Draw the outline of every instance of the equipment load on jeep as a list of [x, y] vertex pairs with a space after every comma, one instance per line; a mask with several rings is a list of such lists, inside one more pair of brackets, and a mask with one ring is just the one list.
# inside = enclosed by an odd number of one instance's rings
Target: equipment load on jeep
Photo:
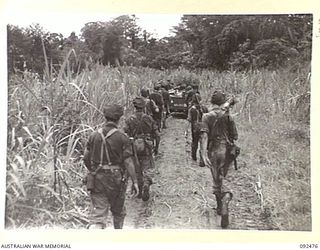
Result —
[[179, 113], [185, 115], [187, 115], [188, 112], [187, 105], [185, 97], [186, 93], [185, 88], [182, 87], [184, 86], [179, 86], [172, 89], [170, 89], [169, 92], [171, 100], [170, 103], [170, 112], [173, 113]]

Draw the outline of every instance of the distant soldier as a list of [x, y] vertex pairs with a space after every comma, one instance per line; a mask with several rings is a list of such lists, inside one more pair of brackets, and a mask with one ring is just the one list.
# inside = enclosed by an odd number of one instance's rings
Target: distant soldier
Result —
[[168, 91], [169, 87], [167, 84], [162, 84], [161, 93], [163, 98], [164, 106], [163, 121], [163, 128], [165, 129], [167, 127], [166, 124], [166, 118], [169, 116], [170, 112], [169, 108], [171, 99], [170, 95]]
[[153, 100], [158, 107], [159, 108], [159, 112], [156, 114], [154, 114], [154, 120], [156, 121], [159, 131], [161, 130], [162, 117], [164, 108], [164, 103], [162, 95], [160, 91], [160, 85], [156, 84], [154, 87], [154, 89], [153, 93], [150, 94], [150, 99]]
[[167, 78], [166, 83], [167, 87], [168, 85], [168, 90], [174, 87], [174, 85], [169, 78], [168, 80]]
[[197, 93], [198, 94], [200, 95], [199, 88], [200, 87], [196, 84], [193, 84], [190, 89], [189, 85], [188, 88], [188, 90], [186, 92], [186, 101], [188, 108], [190, 107], [193, 95]]
[[188, 110], [191, 106], [191, 102], [193, 93], [193, 89], [192, 86], [188, 85], [186, 89], [185, 97], [185, 101], [187, 105]]
[[217, 204], [217, 214], [222, 216], [221, 225], [224, 229], [229, 225], [228, 209], [228, 205], [232, 198], [232, 192], [222, 192], [222, 181], [224, 177], [226, 177], [230, 164], [235, 158], [234, 150], [235, 146], [233, 141], [238, 139], [238, 135], [235, 123], [228, 111], [228, 107], [234, 104], [234, 100], [229, 101], [227, 102], [225, 94], [220, 91], [215, 91], [211, 97], [212, 109], [210, 112], [203, 115], [200, 132], [201, 144], [200, 150], [205, 166], [210, 168], [213, 180], [213, 194], [215, 195]]
[[[188, 111], [188, 115], [187, 119], [190, 125], [191, 125], [192, 143], [191, 149], [192, 155], [192, 159], [197, 162], [197, 155], [198, 145], [200, 137], [200, 125], [203, 114], [208, 112], [208, 108], [203, 105], [201, 105], [201, 98], [199, 94], [196, 94], [192, 96], [191, 106]], [[204, 165], [203, 161], [200, 158], [200, 166], [203, 167]], [[186, 134], [188, 133], [188, 129], [187, 127]]]
[[90, 223], [89, 228], [105, 228], [108, 212], [110, 209], [113, 216], [113, 224], [115, 229], [122, 229], [126, 212], [124, 204], [127, 185], [127, 173], [132, 178], [134, 195], [136, 196], [139, 192], [138, 184], [133, 161], [134, 156], [131, 143], [128, 136], [118, 130], [117, 127], [120, 119], [123, 114], [123, 107], [116, 105], [109, 105], [104, 108], [104, 114], [106, 121], [103, 127], [91, 134], [88, 141], [84, 154], [84, 162], [89, 172], [87, 176], [87, 188], [90, 193], [92, 208], [90, 215]]
[[153, 149], [153, 141], [156, 141], [155, 149], [154, 150], [157, 155], [160, 139], [160, 138], [157, 126], [154, 120], [148, 115], [143, 112], [145, 105], [144, 99], [140, 97], [136, 97], [133, 101], [134, 106], [136, 110], [134, 114], [129, 117], [125, 122], [124, 131], [134, 142], [134, 151], [136, 162], [136, 172], [138, 177], [138, 181], [139, 187], [140, 192], [138, 197], [145, 201], [149, 200], [149, 190], [152, 183], [152, 179], [154, 168], [154, 161], [152, 153]]
[[159, 114], [159, 109], [155, 102], [148, 97], [150, 96], [149, 89], [145, 88], [142, 88], [140, 92], [140, 93], [143, 98], [145, 102], [144, 114], [145, 113], [151, 116], [154, 120], [154, 115], [155, 117], [158, 112]]

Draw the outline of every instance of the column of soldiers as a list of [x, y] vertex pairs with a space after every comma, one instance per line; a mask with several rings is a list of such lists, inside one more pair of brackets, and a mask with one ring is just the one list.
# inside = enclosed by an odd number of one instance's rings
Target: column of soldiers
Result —
[[[168, 92], [168, 84], [155, 84], [152, 94], [147, 88], [141, 89], [141, 95], [133, 100], [134, 114], [127, 118], [122, 131], [118, 127], [119, 121], [123, 114], [123, 108], [118, 105], [108, 105], [104, 109], [105, 122], [104, 126], [90, 135], [84, 155], [84, 162], [89, 172], [87, 179], [87, 188], [90, 192], [90, 196], [92, 203], [92, 210], [90, 214], [90, 228], [105, 228], [109, 209], [113, 216], [113, 224], [115, 229], [122, 229], [126, 211], [124, 204], [129, 176], [131, 179], [132, 185], [131, 189], [132, 195], [146, 201], [150, 198], [150, 186], [152, 185], [155, 165], [153, 156], [158, 154], [161, 128], [166, 128], [166, 119], [169, 113], [170, 96]], [[226, 95], [220, 91], [216, 91], [212, 94], [211, 101], [212, 106], [210, 112], [201, 102], [198, 86], [194, 86], [186, 94], [186, 101], [188, 108], [188, 126], [186, 130], [186, 136], [190, 126], [192, 136], [191, 155], [193, 160], [197, 161], [198, 144], [200, 143], [200, 160], [199, 165], [210, 169], [213, 181], [213, 193], [216, 199], [217, 206], [216, 210], [218, 215], [221, 215], [221, 225], [224, 229], [229, 225], [228, 210], [228, 205], [232, 197], [232, 193], [222, 189], [222, 180], [227, 174], [230, 164], [235, 160], [239, 149], [235, 147], [234, 142], [238, 138], [236, 126], [229, 112], [229, 108], [234, 104], [234, 99], [227, 100]]]

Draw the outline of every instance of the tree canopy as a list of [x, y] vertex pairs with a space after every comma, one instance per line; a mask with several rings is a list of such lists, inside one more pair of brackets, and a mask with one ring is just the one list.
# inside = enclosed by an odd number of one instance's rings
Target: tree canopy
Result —
[[205, 68], [223, 70], [231, 69], [240, 70], [246, 70], [254, 68], [275, 68], [296, 63], [310, 62], [311, 56], [312, 34], [312, 15], [302, 14], [290, 14], [285, 15], [184, 15], [178, 25], [174, 27], [174, 36], [157, 39], [137, 24], [137, 17], [133, 15], [123, 15], [107, 22], [95, 22], [85, 23], [78, 38], [73, 31], [66, 39], [60, 34], [46, 32], [39, 24], [23, 28], [8, 24], [8, 68], [10, 73], [20, 70], [30, 70], [42, 74], [44, 62], [44, 49], [51, 65], [59, 65], [70, 49], [74, 49], [76, 54], [75, 67], [79, 68], [89, 62], [97, 62], [107, 65], [115, 66], [123, 64], [163, 69], [182, 67], [193, 69], [200, 69]]

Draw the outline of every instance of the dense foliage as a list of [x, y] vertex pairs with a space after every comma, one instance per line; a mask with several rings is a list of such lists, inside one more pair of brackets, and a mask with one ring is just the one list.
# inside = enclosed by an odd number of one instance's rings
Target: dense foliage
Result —
[[44, 62], [42, 45], [44, 45], [49, 60], [53, 67], [62, 63], [62, 58], [72, 47], [75, 52], [73, 63], [71, 68], [75, 71], [84, 68], [88, 62], [97, 62], [107, 65], [128, 65], [149, 67], [159, 69], [177, 68], [182, 66], [190, 69], [209, 68], [223, 70], [227, 69], [244, 70], [255, 68], [275, 68], [296, 63], [310, 62], [312, 38], [312, 15], [256, 15], [252, 16], [234, 15], [225, 16], [221, 15], [184, 15], [178, 26], [174, 27], [174, 36], [157, 40], [149, 33], [137, 25], [137, 19], [134, 15], [130, 16], [124, 15], [107, 22], [94, 22], [86, 23], [82, 29], [79, 38], [73, 32], [69, 37], [65, 38], [60, 34], [46, 32], [38, 25], [22, 28], [8, 25], [8, 62], [10, 71], [27, 69], [42, 74], [42, 66]]

